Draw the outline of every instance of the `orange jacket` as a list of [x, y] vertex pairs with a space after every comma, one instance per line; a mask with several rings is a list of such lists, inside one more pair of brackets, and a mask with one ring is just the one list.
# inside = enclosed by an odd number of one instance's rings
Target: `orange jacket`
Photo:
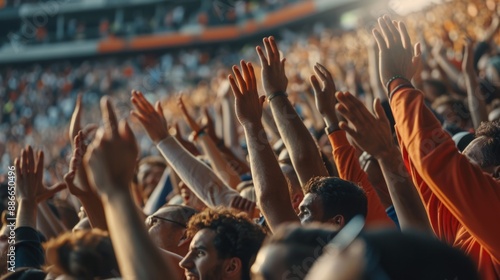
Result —
[[[419, 91], [412, 88], [402, 88], [393, 94], [391, 105], [396, 123], [396, 130], [406, 166], [410, 173], [423, 201], [433, 229], [438, 237], [449, 244], [464, 251], [476, 264], [483, 279], [500, 279], [500, 221], [498, 217], [500, 213], [500, 182], [496, 180], [490, 175], [482, 172], [479, 166], [469, 162], [467, 158], [459, 153], [450, 135], [442, 129], [441, 125], [430, 110], [425, 106], [423, 94]], [[395, 80], [391, 86], [393, 88], [402, 83], [402, 80]]]
[[393, 221], [388, 216], [376, 192], [369, 181], [368, 176], [362, 169], [358, 159], [356, 156], [355, 148], [348, 142], [345, 131], [341, 130], [336, 130], [328, 136], [333, 149], [333, 157], [339, 173], [339, 177], [345, 180], [353, 182], [363, 188], [367, 196], [368, 206], [368, 211], [366, 219], [367, 227], [383, 225], [385, 226], [389, 225], [394, 227], [395, 225]]

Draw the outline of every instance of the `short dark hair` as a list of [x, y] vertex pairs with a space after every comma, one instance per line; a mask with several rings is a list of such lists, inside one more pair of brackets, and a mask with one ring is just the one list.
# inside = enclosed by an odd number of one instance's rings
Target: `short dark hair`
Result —
[[[263, 247], [273, 245], [281, 245], [286, 247], [287, 251], [286, 255], [283, 260], [285, 267], [290, 270], [294, 267], [299, 267], [302, 269], [300, 273], [307, 274], [313, 263], [322, 255], [324, 248], [336, 235], [338, 231], [333, 228], [325, 227], [324, 224], [314, 223], [303, 225], [295, 223], [281, 225], [275, 232], [264, 241]], [[295, 276], [301, 276], [295, 274]]]
[[303, 188], [305, 194], [311, 193], [319, 196], [323, 203], [324, 218], [329, 219], [339, 214], [343, 216], [346, 223], [352, 219], [355, 215], [363, 215], [365, 218], [367, 214], [367, 198], [363, 189], [352, 182], [341, 179], [337, 177], [318, 177], [320, 176], [311, 178]]
[[245, 213], [222, 208], [215, 209], [207, 209], [193, 216], [188, 223], [187, 235], [191, 238], [199, 231], [203, 229], [208, 229], [213, 230], [216, 234], [213, 242], [218, 254], [219, 259], [223, 259], [227, 258], [236, 257], [240, 259], [242, 263], [242, 279], [246, 280], [250, 280], [250, 268], [254, 261], [257, 253], [260, 248], [265, 237], [263, 229], [251, 221]]
[[485, 140], [480, 143], [480, 147], [483, 157], [483, 162], [479, 163], [482, 168], [500, 165], [500, 120], [496, 120], [489, 122], [482, 122], [480, 126], [477, 129], [475, 134], [476, 138], [480, 137], [484, 137]]

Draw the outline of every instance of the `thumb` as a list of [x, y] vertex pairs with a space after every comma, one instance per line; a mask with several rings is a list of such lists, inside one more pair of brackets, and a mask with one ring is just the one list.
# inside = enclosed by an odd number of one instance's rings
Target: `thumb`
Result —
[[261, 106], [261, 109], [264, 105], [266, 100], [266, 97], [267, 96], [263, 95], [259, 97], [259, 102]]
[[380, 98], [376, 98], [374, 101], [373, 106], [373, 111], [375, 112], [377, 119], [378, 119], [382, 121], [388, 125], [390, 125], [390, 123], [387, 117], [383, 107], [381, 103]]

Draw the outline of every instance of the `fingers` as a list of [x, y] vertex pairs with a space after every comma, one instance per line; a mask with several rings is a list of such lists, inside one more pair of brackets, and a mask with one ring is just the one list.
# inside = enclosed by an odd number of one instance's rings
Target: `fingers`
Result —
[[383, 36], [378, 29], [373, 29], [373, 31], [372, 32], [376, 42], [380, 51], [384, 51], [387, 50], [388, 46], [386, 41]]
[[385, 123], [389, 126], [390, 124], [384, 109], [381, 103], [381, 102], [380, 98], [376, 98], [374, 101], [373, 106], [373, 111], [374, 111], [377, 118]]
[[232, 90], [235, 97], [235, 98], [239, 98], [242, 94], [239, 87], [238, 86], [235, 79], [232, 75], [229, 75], [228, 77], [230, 84]]
[[241, 91], [242, 92], [246, 92], [244, 91], [248, 90], [247, 85], [245, 81], [242, 76], [240, 71], [236, 65], [235, 64], [232, 68], [233, 71], [237, 81], [238, 81], [239, 87], [239, 88]]
[[103, 119], [105, 131], [111, 135], [116, 135], [118, 128], [118, 123], [116, 115], [109, 99], [106, 95], [101, 100], [100, 104], [101, 106], [101, 111]]
[[142, 92], [135, 90], [133, 90], [131, 100], [134, 106], [138, 109], [140, 113], [145, 114], [152, 112], [154, 110], [151, 104], [146, 99], [142, 93]]
[[354, 137], [357, 137], [358, 135], [357, 131], [353, 128], [352, 128], [344, 121], [340, 121], [339, 124], [339, 128], [345, 131], [349, 134]]
[[39, 151], [38, 153], [38, 157], [35, 174], [36, 174], [36, 182], [41, 184], [43, 179], [43, 175], [44, 159], [44, 155], [43, 151]]
[[137, 146], [136, 139], [132, 130], [128, 124], [125, 120], [121, 120], [119, 124], [119, 133], [122, 138], [126, 140], [137, 150]]
[[[409, 35], [405, 25], [403, 22], [399, 22], [399, 27], [400, 35], [401, 41], [402, 39], [403, 47], [406, 49], [411, 49], [412, 47], [411, 39]], [[416, 55], [416, 52], [415, 53]]]
[[241, 60], [240, 63], [241, 68], [243, 73], [243, 77], [245, 82], [246, 89], [249, 90], [250, 90], [252, 82], [252, 77], [251, 79], [250, 71], [247, 64], [244, 60]]
[[379, 27], [382, 33], [384, 41], [385, 41], [387, 46], [390, 47], [392, 47], [394, 43], [394, 37], [390, 29], [388, 24], [384, 18], [383, 17], [379, 17], [378, 20]]
[[78, 94], [77, 97], [74, 111], [73, 112], [70, 123], [70, 139], [73, 139], [76, 134], [81, 128], [81, 102], [82, 98], [81, 94]]
[[272, 43], [270, 42], [270, 38], [265, 37], [263, 40], [263, 41], [266, 51], [268, 59], [269, 59], [270, 64], [271, 66], [276, 59], [275, 52], [274, 54]]
[[257, 92], [257, 80], [255, 75], [255, 71], [252, 64], [249, 62], [248, 61], [247, 65], [250, 76], [250, 81], [248, 82], [249, 88], [249, 90]]
[[257, 46], [256, 49], [256, 51], [259, 57], [261, 64], [261, 65], [263, 68], [267, 66], [269, 66], [269, 62], [262, 49], [260, 46]]
[[35, 161], [34, 154], [33, 150], [31, 146], [27, 146], [26, 151], [27, 149], [27, 165], [28, 171], [31, 175], [32, 174], [35, 172]]
[[76, 173], [76, 171], [72, 170], [70, 171], [64, 175], [63, 180], [64, 178], [64, 181], [68, 187], [71, 185], [73, 185], [73, 183]]
[[311, 75], [310, 80], [312, 86], [314, 91], [315, 97], [319, 97], [318, 95], [322, 92], [320, 83], [319, 83], [318, 79], [315, 75]]
[[333, 77], [326, 67], [319, 63], [316, 63], [316, 65], [319, 71], [320, 69], [323, 74], [324, 74], [325, 78], [326, 79], [331, 80], [333, 83]]

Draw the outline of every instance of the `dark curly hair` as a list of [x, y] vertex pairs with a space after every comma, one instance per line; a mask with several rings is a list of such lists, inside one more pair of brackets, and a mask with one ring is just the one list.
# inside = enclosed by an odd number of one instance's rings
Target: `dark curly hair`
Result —
[[367, 198], [364, 190], [354, 183], [335, 177], [322, 177], [318, 176], [310, 179], [303, 188], [304, 194], [312, 193], [318, 195], [321, 199], [323, 203], [324, 219], [327, 220], [332, 218], [339, 214], [343, 216], [347, 224], [355, 215], [363, 215], [365, 218], [367, 214]]
[[208, 229], [213, 230], [216, 234], [213, 242], [218, 254], [219, 259], [224, 259], [234, 257], [240, 258], [242, 265], [242, 279], [246, 280], [250, 278], [250, 268], [254, 260], [257, 253], [260, 248], [265, 237], [264, 230], [250, 220], [245, 213], [240, 213], [223, 208], [216, 209], [207, 209], [193, 216], [188, 223], [187, 234], [191, 239], [197, 232], [203, 229]]
[[98, 229], [84, 230], [73, 233], [69, 232], [62, 235], [45, 243], [47, 270], [58, 275], [64, 274], [81, 280], [100, 278], [107, 278], [119, 276], [119, 270], [117, 262], [110, 238], [108, 233]]
[[484, 141], [479, 142], [483, 157], [483, 161], [479, 163], [483, 168], [487, 167], [496, 166], [500, 165], [500, 120], [497, 120], [489, 122], [482, 122], [480, 126], [477, 129], [475, 134], [476, 138], [484, 137]]

